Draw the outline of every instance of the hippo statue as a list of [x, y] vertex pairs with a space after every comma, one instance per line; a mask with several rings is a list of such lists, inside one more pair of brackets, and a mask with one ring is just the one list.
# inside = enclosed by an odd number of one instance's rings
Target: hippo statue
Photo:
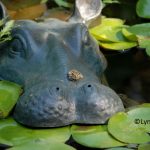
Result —
[[[21, 20], [15, 21], [14, 27], [12, 28], [11, 33], [12, 39], [1, 44], [0, 45], [0, 79], [14, 82], [23, 86], [24, 92], [20, 97], [13, 111], [13, 116], [17, 122], [30, 127], [58, 127], [73, 124], [102, 124], [106, 122], [110, 116], [120, 111], [124, 111], [124, 107], [121, 100], [113, 90], [102, 84], [101, 78], [107, 65], [106, 61], [102, 53], [100, 52], [99, 47], [96, 41], [88, 32], [88, 27], [92, 21], [100, 14], [101, 6], [100, 0], [76, 0], [75, 13], [66, 21], [55, 19], [46, 19], [41, 22], [38, 22], [30, 20]], [[4, 19], [9, 18], [2, 3], [0, 5], [0, 19]]]

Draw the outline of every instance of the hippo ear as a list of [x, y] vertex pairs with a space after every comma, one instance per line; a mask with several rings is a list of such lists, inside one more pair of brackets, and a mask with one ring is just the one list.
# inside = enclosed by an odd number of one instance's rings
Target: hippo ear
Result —
[[84, 23], [88, 26], [91, 22], [100, 16], [102, 8], [103, 8], [103, 5], [101, 0], [76, 0], [75, 9], [73, 14], [69, 21], [80, 22]]
[[0, 2], [0, 20], [6, 20], [8, 17], [7, 11], [5, 7], [1, 1]]

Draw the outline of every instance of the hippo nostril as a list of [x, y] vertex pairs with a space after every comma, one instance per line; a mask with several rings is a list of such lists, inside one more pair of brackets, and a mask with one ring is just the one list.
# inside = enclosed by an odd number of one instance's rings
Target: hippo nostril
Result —
[[56, 91], [59, 91], [61, 89], [58, 87], [57, 86]]
[[90, 83], [88, 86], [89, 87], [91, 87]]

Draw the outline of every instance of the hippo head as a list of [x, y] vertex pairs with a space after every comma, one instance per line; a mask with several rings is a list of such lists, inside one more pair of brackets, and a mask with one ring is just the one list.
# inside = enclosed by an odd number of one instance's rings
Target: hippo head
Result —
[[[106, 61], [103, 55], [99, 50], [99, 47], [97, 43], [89, 34], [87, 26], [92, 20], [98, 16], [101, 7], [100, 0], [85, 0], [81, 1], [77, 0], [76, 5], [76, 10], [73, 16], [67, 22], [54, 19], [48, 19], [42, 22], [37, 22], [29, 20], [23, 20], [15, 21], [15, 25], [11, 31], [12, 40], [0, 44], [0, 80], [8, 80], [23, 85], [24, 89], [24, 93], [22, 94], [15, 107], [13, 115], [17, 122], [32, 127], [57, 127], [75, 123], [88, 124], [102, 124], [106, 122], [110, 116], [117, 112], [125, 110], [120, 99], [114, 91], [108, 87], [103, 85], [101, 81], [101, 78], [106, 67]], [[6, 13], [2, 3], [0, 7], [1, 19], [6, 17]], [[89, 16], [88, 18], [85, 13], [86, 11]]]

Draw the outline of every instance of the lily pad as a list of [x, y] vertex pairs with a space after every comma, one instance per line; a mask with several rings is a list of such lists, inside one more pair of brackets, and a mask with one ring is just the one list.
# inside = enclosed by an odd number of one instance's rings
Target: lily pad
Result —
[[150, 5], [150, 1], [148, 0], [138, 0], [136, 8], [136, 13], [137, 11], [138, 16], [145, 18], [150, 18], [150, 10], [149, 12]]
[[148, 106], [143, 106], [145, 105], [141, 106], [140, 106], [127, 112], [128, 116], [129, 119], [133, 122], [138, 125], [139, 128], [142, 128], [146, 131], [150, 133], [150, 106], [146, 105]]
[[150, 36], [150, 23], [142, 23], [144, 24], [139, 24], [131, 26], [126, 28], [128, 31], [129, 32], [134, 34], [137, 35], [148, 36], [146, 37]]
[[63, 0], [55, 0], [56, 3], [60, 6], [69, 8], [73, 7], [73, 4], [65, 1]]
[[139, 47], [141, 48], [145, 48], [146, 49], [146, 53], [150, 56], [150, 35], [149, 37], [143, 36], [138, 36]]
[[112, 137], [107, 131], [107, 127], [106, 125], [90, 126], [78, 126], [74, 125], [71, 127], [71, 131], [73, 139], [78, 143], [85, 146], [93, 148], [107, 148], [112, 147], [123, 146], [127, 144], [120, 142]]
[[150, 143], [148, 144], [143, 144], [139, 145], [138, 150], [150, 150]]
[[105, 149], [108, 150], [135, 150], [133, 149], [132, 149], [124, 147], [114, 147], [116, 148]]
[[4, 118], [8, 116], [10, 112], [13, 108], [17, 101], [22, 91], [21, 86], [17, 84], [7, 81], [0, 81], [0, 118]]
[[19, 145], [12, 148], [7, 149], [10, 150], [62, 150], [60, 149], [65, 150], [76, 150], [72, 147], [67, 145], [60, 142], [48, 141], [39, 140], [35, 140], [33, 141]]
[[111, 43], [107, 43], [99, 42], [100, 46], [106, 49], [113, 50], [124, 50], [137, 46], [137, 43], [135, 42], [125, 42]]
[[138, 106], [140, 107], [149, 107], [150, 109], [150, 103], [144, 103], [140, 105]]
[[[123, 25], [125, 21], [121, 19], [115, 18], [106, 18], [104, 15], [101, 20], [101, 25], [99, 26], [114, 26], [112, 27], [121, 26]], [[95, 26], [95, 28], [96, 28], [96, 27]]]
[[146, 52], [149, 56], [150, 54], [150, 23], [143, 23], [145, 24], [140, 24], [129, 27], [128, 27], [125, 29], [123, 29], [123, 32], [126, 37], [127, 33], [130, 35], [128, 37], [132, 39], [135, 39], [132, 37], [136, 36], [137, 38], [138, 44], [140, 48], [145, 48], [146, 50]]
[[94, 32], [91, 32], [96, 39], [101, 41], [108, 42], [115, 42], [126, 41], [126, 40], [123, 34], [122, 33], [122, 27], [118, 27], [104, 26], [106, 27], [102, 27], [98, 30]]
[[137, 41], [137, 39], [136, 35], [130, 32], [125, 28], [123, 28], [122, 31], [123, 35], [130, 41]]
[[117, 139], [123, 142], [128, 143], [135, 143], [135, 144], [150, 142], [150, 136], [146, 133], [145, 129], [141, 128], [136, 124], [135, 123], [131, 118], [133, 118], [129, 116], [131, 115], [129, 115], [123, 112], [121, 112], [116, 114], [112, 117], [111, 117], [108, 123], [108, 130], [111, 134], [112, 135]]
[[23, 126], [22, 126], [16, 122], [11, 118], [7, 118], [9, 119], [4, 119], [0, 120], [0, 144], [4, 144], [10, 146], [14, 146], [22, 144], [29, 141], [36, 140], [50, 141], [63, 142], [67, 141], [69, 139], [70, 135], [70, 130], [69, 126], [67, 127], [58, 128], [48, 129], [33, 129], [27, 128]]
[[98, 40], [108, 42], [113, 42], [126, 41], [126, 40], [122, 33], [122, 29], [124, 21], [120, 19], [108, 18], [102, 18], [101, 24], [100, 25], [95, 27], [90, 30], [90, 33]]

